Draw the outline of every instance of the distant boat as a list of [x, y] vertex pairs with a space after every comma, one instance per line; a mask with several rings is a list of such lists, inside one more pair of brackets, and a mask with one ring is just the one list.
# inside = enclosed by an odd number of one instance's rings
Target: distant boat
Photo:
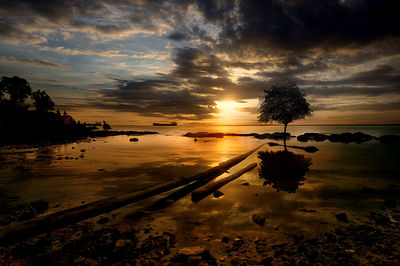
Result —
[[175, 122], [172, 122], [168, 123], [153, 123], [153, 126], [177, 126], [177, 123]]

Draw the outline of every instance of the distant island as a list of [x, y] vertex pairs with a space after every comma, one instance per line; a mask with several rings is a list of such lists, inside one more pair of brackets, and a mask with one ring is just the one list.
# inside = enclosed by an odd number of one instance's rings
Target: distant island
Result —
[[172, 122], [168, 123], [153, 123], [153, 126], [177, 126], [177, 123], [175, 122]]
[[[76, 120], [65, 111], [61, 114], [60, 110], [54, 111], [55, 104], [44, 90], [33, 91], [26, 79], [17, 76], [11, 77], [6, 77], [2, 76], [0, 83], [0, 145], [13, 144], [57, 143], [72, 142], [89, 137], [102, 137], [118, 135], [133, 135], [156, 134], [158, 132], [144, 131], [146, 132], [132, 131], [111, 131], [111, 126], [105, 121], [92, 124], [82, 123]], [[103, 131], [97, 130], [97, 126], [103, 126]], [[32, 103], [25, 101], [30, 98]]]

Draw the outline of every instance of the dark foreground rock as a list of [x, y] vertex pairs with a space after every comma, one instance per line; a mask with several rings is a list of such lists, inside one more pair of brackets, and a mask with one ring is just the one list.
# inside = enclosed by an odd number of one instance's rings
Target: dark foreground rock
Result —
[[151, 231], [144, 235], [139, 235], [144, 228], [134, 228], [129, 224], [114, 225], [115, 227], [94, 230], [86, 224], [73, 226], [61, 229], [52, 233], [42, 235], [28, 241], [10, 246], [0, 246], [0, 265], [218, 265], [368, 265], [400, 265], [400, 208], [376, 210], [360, 220], [348, 223], [338, 223], [329, 227], [324, 231], [310, 235], [301, 230], [282, 235], [276, 231], [271, 232], [257, 235], [255, 239], [251, 236], [225, 233], [216, 240], [211, 238], [206, 243], [200, 239], [183, 245], [172, 231], [162, 233]]

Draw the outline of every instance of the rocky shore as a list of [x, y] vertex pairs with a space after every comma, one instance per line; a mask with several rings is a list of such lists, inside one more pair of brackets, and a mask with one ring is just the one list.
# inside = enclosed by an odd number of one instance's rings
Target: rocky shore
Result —
[[[200, 237], [194, 237], [189, 246], [182, 236], [187, 234], [171, 229], [167, 231], [160, 231], [156, 228], [151, 227], [143, 221], [138, 223], [117, 222], [113, 223], [107, 218], [100, 219], [71, 226], [43, 235], [22, 243], [0, 247], [0, 265], [68, 265], [72, 264], [81, 265], [97, 265], [101, 264], [114, 265], [225, 265], [286, 265], [301, 264], [346, 265], [380, 265], [385, 264], [396, 265], [400, 263], [400, 209], [395, 205], [384, 206], [379, 210], [372, 211], [361, 221], [350, 221], [337, 218], [338, 222], [324, 232], [320, 232], [310, 236], [300, 231], [296, 233], [289, 233], [281, 232], [277, 227], [273, 233], [266, 233], [261, 229], [258, 236], [241, 234], [208, 235], [206, 239]], [[257, 223], [261, 228], [265, 225]]]

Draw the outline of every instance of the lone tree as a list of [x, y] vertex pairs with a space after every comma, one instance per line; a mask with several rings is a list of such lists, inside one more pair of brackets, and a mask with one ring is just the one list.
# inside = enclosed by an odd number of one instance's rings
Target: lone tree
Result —
[[31, 96], [33, 101], [33, 103], [37, 111], [46, 112], [50, 110], [54, 110], [54, 103], [51, 99], [49, 95], [43, 90], [43, 91], [38, 90], [38, 91], [33, 92]]
[[287, 151], [286, 142], [286, 131], [288, 123], [291, 123], [292, 121], [305, 118], [306, 116], [310, 116], [312, 111], [309, 104], [306, 100], [304, 92], [301, 91], [295, 82], [291, 81], [280, 83], [274, 85], [268, 89], [264, 90], [264, 96], [260, 100], [259, 106], [260, 108], [260, 114], [258, 117], [258, 121], [262, 123], [266, 123], [274, 121], [284, 124], [284, 147]]
[[1, 79], [0, 86], [0, 91], [4, 91], [8, 93], [10, 96], [10, 101], [13, 105], [20, 106], [24, 103], [25, 99], [30, 95], [32, 91], [30, 86], [26, 79], [18, 77], [19, 76], [7, 77], [3, 76]]

